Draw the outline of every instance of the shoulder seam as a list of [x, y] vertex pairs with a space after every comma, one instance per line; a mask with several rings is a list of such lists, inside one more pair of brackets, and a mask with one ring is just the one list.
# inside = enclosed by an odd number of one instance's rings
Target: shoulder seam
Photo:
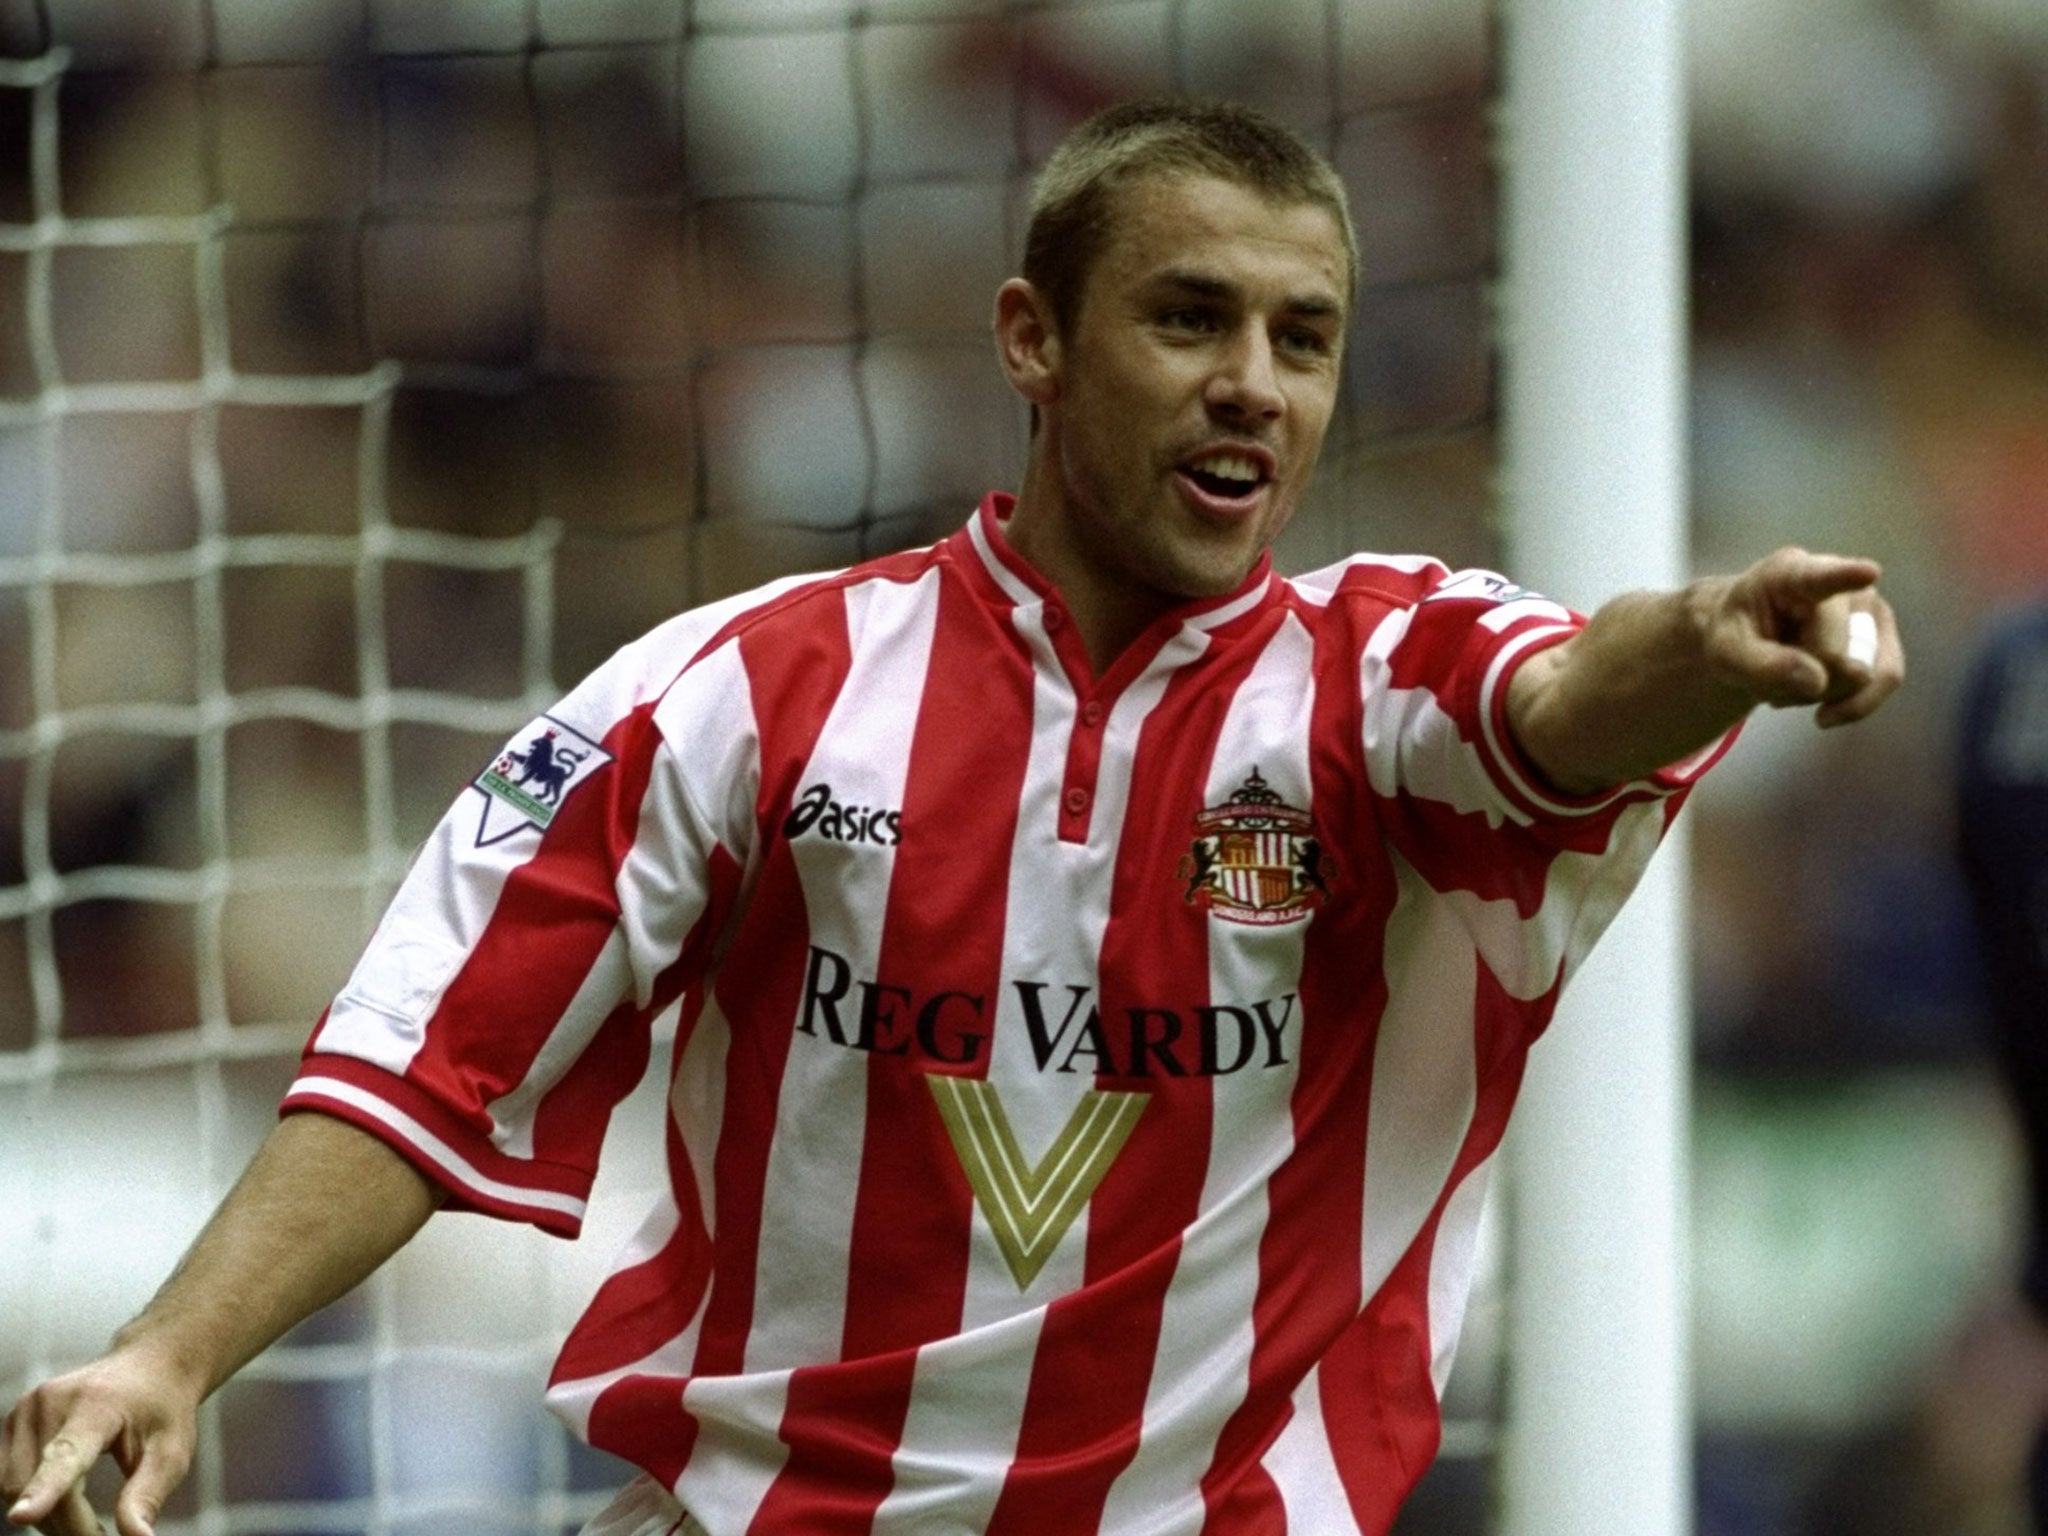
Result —
[[882, 557], [876, 561], [821, 576], [734, 617], [700, 647], [678, 671], [678, 675], [696, 665], [701, 659], [771, 619], [798, 608], [828, 592], [843, 592], [853, 586], [871, 581], [884, 581], [908, 585], [933, 565], [946, 561], [944, 541], [923, 550], [925, 557], [914, 573], [900, 573], [880, 568], [880, 562], [899, 557]]

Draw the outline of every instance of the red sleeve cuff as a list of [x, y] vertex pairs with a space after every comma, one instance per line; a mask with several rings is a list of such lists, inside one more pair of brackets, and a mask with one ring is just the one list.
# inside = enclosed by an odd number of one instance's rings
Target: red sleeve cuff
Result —
[[1542, 821], [1595, 815], [1622, 802], [1665, 797], [1688, 789], [1727, 751], [1741, 731], [1740, 722], [1702, 749], [1641, 779], [1629, 781], [1586, 794], [1572, 795], [1553, 787], [1523, 751], [1510, 729], [1507, 708], [1510, 685], [1518, 669], [1535, 655], [1576, 635], [1579, 624], [1541, 624], [1509, 631], [1488, 666], [1481, 702], [1483, 726], [1482, 757], [1496, 786], [1514, 807]]
[[464, 1209], [528, 1223], [572, 1239], [580, 1233], [592, 1179], [585, 1170], [510, 1156], [416, 1086], [389, 1071], [353, 1057], [315, 1054], [307, 1057], [279, 1112], [316, 1111], [334, 1116], [378, 1137], [449, 1193], [448, 1209]]

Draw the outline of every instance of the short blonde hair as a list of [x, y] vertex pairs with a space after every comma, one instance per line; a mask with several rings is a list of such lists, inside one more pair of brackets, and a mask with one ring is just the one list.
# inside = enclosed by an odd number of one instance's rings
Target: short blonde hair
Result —
[[1125, 103], [1098, 113], [1074, 129], [1054, 151], [1034, 183], [1021, 275], [1045, 296], [1059, 329], [1068, 331], [1076, 320], [1089, 271], [1106, 243], [1117, 189], [1146, 175], [1205, 174], [1238, 183], [1276, 202], [1311, 203], [1329, 211], [1341, 230], [1347, 261], [1347, 307], [1359, 277], [1358, 246], [1344, 185], [1330, 164], [1294, 131], [1252, 109], [1232, 103], [1160, 98]]

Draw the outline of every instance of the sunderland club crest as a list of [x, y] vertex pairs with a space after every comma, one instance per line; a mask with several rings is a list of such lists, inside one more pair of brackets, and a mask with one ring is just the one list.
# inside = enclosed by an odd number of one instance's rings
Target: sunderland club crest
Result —
[[1311, 835], [1310, 813], [1285, 804], [1255, 769], [1226, 802], [1200, 811], [1194, 819], [1198, 836], [1180, 863], [1179, 876], [1185, 883], [1184, 899], [1226, 920], [1257, 926], [1271, 926], [1303, 920], [1329, 896], [1333, 868], [1318, 839]]

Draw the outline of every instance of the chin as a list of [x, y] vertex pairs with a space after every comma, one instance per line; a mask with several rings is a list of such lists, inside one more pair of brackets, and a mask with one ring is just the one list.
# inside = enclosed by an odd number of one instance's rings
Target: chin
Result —
[[1236, 589], [1246, 578], [1258, 558], [1254, 555], [1251, 559], [1237, 562], [1225, 569], [1212, 566], [1194, 567], [1184, 564], [1176, 566], [1154, 585], [1162, 591], [1179, 599], [1191, 601], [1224, 596]]

